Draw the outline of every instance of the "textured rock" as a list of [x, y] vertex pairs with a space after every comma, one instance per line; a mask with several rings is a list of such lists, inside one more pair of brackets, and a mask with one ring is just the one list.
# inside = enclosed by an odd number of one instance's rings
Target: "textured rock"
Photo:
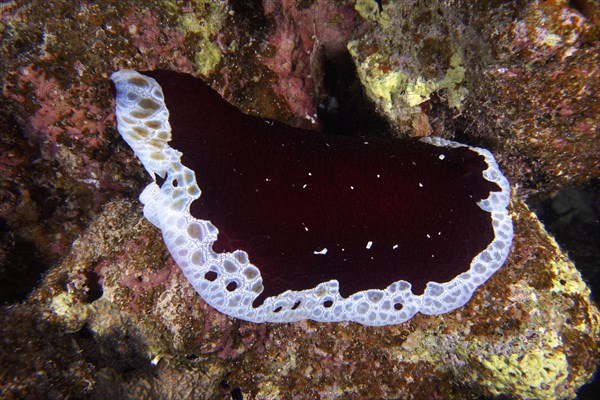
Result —
[[[600, 314], [590, 302], [589, 291], [574, 267], [522, 203], [514, 203], [515, 243], [507, 264], [476, 292], [472, 301], [455, 312], [436, 317], [416, 316], [409, 323], [379, 328], [367, 327], [352, 323], [323, 324], [306, 321], [292, 324], [252, 324], [229, 318], [206, 306], [170, 259], [156, 229], [143, 219], [138, 205], [131, 201], [119, 200], [109, 204], [102, 214], [74, 244], [71, 252], [62, 265], [52, 270], [26, 303], [3, 311], [3, 348], [20, 348], [19, 361], [15, 362], [12, 353], [1, 353], [2, 366], [10, 362], [15, 368], [2, 370], [1, 380], [9, 383], [2, 394], [43, 393], [45, 389], [66, 390], [52, 386], [52, 380], [80, 382], [73, 389], [93, 397], [141, 395], [152, 398], [185, 393], [217, 396], [229, 386], [253, 398], [361, 397], [468, 398], [497, 395], [544, 399], [573, 397], [576, 389], [590, 378], [598, 358], [597, 349]], [[39, 378], [51, 373], [48, 363], [60, 363], [63, 375]], [[44, 342], [52, 343], [50, 348], [42, 348]]]
[[357, 64], [359, 74], [368, 94], [392, 123], [405, 134], [419, 136], [432, 134], [453, 137], [458, 134], [501, 150], [506, 170], [513, 183], [521, 186], [520, 195], [547, 195], [566, 185], [584, 182], [600, 175], [600, 144], [598, 126], [599, 105], [596, 100], [599, 84], [600, 65], [598, 7], [583, 1], [579, 11], [569, 1], [531, 2], [524, 6], [516, 4], [479, 5], [472, 3], [418, 3], [409, 8], [404, 2], [388, 2], [380, 9], [369, 0], [356, 2], [357, 11], [372, 24], [370, 32], [349, 43], [349, 48]]
[[[473, 398], [502, 394], [514, 398], [569, 398], [594, 372], [598, 356], [598, 313], [578, 272], [520, 200], [514, 200], [515, 243], [508, 262], [461, 310], [438, 317], [417, 316], [407, 324], [383, 328], [304, 322], [286, 325], [256, 325], [226, 318], [202, 302], [169, 258], [158, 232], [142, 219], [137, 200], [113, 200], [117, 197], [135, 198], [145, 179], [143, 170], [115, 131], [108, 75], [119, 68], [171, 69], [203, 75], [226, 97], [245, 110], [300, 125], [313, 124], [302, 112], [317, 107], [327, 96], [322, 61], [335, 46], [348, 42], [366, 90], [395, 128], [408, 135], [432, 133], [491, 148], [516, 187], [516, 199], [535, 194], [541, 197], [567, 184], [585, 181], [600, 171], [598, 142], [598, 9], [593, 2], [486, 3], [482, 8], [471, 2], [452, 2], [450, 7], [375, 1], [338, 2], [310, 1], [273, 3], [269, 13], [257, 2], [237, 2], [228, 6], [219, 1], [143, 2], [138, 0], [91, 2], [17, 0], [1, 5], [0, 77], [3, 87], [0, 102], [0, 228], [7, 239], [0, 248], [2, 300], [22, 299], [42, 272], [64, 256], [62, 263], [51, 270], [26, 302], [1, 307], [0, 398], [114, 397], [159, 398], [246, 396], [250, 398], [360, 397]], [[322, 41], [312, 39], [310, 17], [318, 18], [313, 33], [328, 33]], [[402, 49], [402, 56], [383, 64], [379, 59]], [[286, 38], [292, 47], [275, 49]], [[415, 95], [429, 99], [414, 106]], [[274, 68], [288, 60], [290, 69]], [[302, 19], [302, 24], [291, 24], [292, 16]], [[292, 93], [301, 94], [297, 101], [286, 97]]]

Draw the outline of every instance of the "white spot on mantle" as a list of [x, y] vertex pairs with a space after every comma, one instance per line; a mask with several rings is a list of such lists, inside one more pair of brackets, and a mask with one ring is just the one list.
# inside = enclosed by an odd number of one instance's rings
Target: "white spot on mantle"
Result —
[[366, 245], [366, 249], [370, 249], [372, 247], [373, 243], [372, 241], [368, 241]]
[[323, 248], [323, 249], [318, 251], [314, 251], [313, 254], [318, 255], [325, 255], [328, 251], [328, 249], [327, 248]]

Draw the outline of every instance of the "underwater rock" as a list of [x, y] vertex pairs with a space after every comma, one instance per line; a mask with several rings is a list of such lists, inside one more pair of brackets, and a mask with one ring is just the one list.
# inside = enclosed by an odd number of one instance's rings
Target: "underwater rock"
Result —
[[[140, 207], [128, 199], [111, 202], [75, 244], [64, 263], [51, 271], [36, 291], [18, 310], [3, 308], [4, 332], [22, 332], [2, 335], [3, 348], [20, 348], [20, 360], [59, 357], [70, 365], [73, 376], [86, 376], [87, 387], [79, 393], [104, 395], [145, 393], [148, 398], [159, 398], [166, 392], [217, 394], [224, 390], [235, 390], [250, 398], [344, 396], [431, 398], [432, 394], [445, 398], [472, 398], [501, 395], [544, 399], [571, 398], [595, 370], [600, 316], [580, 275], [526, 207], [517, 200], [511, 207], [515, 224], [514, 248], [505, 266], [489, 279], [465, 306], [447, 314], [434, 316], [417, 315], [407, 323], [383, 327], [368, 327], [353, 323], [322, 323], [303, 321], [292, 324], [255, 324], [227, 317], [205, 304], [167, 254], [158, 231], [143, 218]], [[46, 365], [17, 362], [11, 370], [2, 370], [2, 381], [12, 383], [3, 390], [43, 390], [49, 383], [31, 381], [28, 377], [44, 371]], [[26, 342], [42, 343], [36, 329], [49, 330], [52, 326], [54, 356], [31, 354], [37, 347], [25, 347]], [[35, 329], [20, 331], [25, 314]], [[0, 353], [1, 363], [13, 360], [11, 353]]]
[[[266, 16], [262, 2], [191, 1], [187, 2], [112, 1], [74, 2], [33, 0], [4, 2], [0, 11], [0, 78], [2, 82], [0, 125], [1, 210], [2, 234], [24, 244], [34, 258], [2, 257], [36, 273], [50, 268], [62, 253], [69, 256], [53, 269], [25, 303], [1, 307], [0, 366], [1, 397], [85, 396], [166, 398], [174, 393], [198, 397], [205, 394], [253, 397], [357, 397], [472, 398], [501, 394], [514, 397], [571, 398], [597, 367], [598, 315], [576, 270], [519, 199], [514, 201], [515, 245], [506, 265], [476, 292], [471, 302], [459, 310], [442, 316], [416, 316], [408, 323], [392, 327], [370, 328], [348, 323], [299, 322], [287, 325], [257, 325], [227, 318], [204, 303], [171, 260], [157, 230], [142, 220], [141, 210], [130, 200], [113, 201], [116, 196], [135, 197], [146, 183], [144, 171], [115, 130], [108, 76], [117, 69], [169, 69], [201, 75], [227, 99], [245, 111], [299, 125], [310, 120], [292, 113], [289, 100], [274, 95], [273, 85], [283, 87], [278, 76], [264, 62], [275, 54], [269, 39], [281, 37], [274, 16]], [[401, 135], [433, 134], [492, 149], [509, 180], [516, 184], [517, 199], [537, 194], [540, 198], [565, 185], [598, 175], [598, 102], [593, 102], [598, 84], [598, 12], [591, 2], [477, 3], [456, 1], [438, 13], [439, 3], [381, 2], [362, 0], [337, 6], [354, 7], [362, 19], [357, 36], [339, 35], [355, 41], [365, 57], [402, 46], [427, 50], [405, 53], [409, 70], [440, 86], [452, 62], [452, 49], [462, 49], [464, 76], [457, 87], [467, 89], [459, 109], [446, 102], [449, 86], [431, 94]], [[384, 7], [396, 8], [388, 33], [400, 24], [407, 30], [388, 35], [376, 26]], [[11, 268], [2, 268], [2, 285], [12, 285]], [[438, 28], [455, 44], [428, 37]], [[360, 54], [355, 56], [360, 76], [368, 73]], [[295, 4], [298, 9], [322, 2], [300, 1]], [[317, 78], [322, 77], [317, 57], [312, 57]], [[335, 15], [324, 13], [330, 19], [322, 24], [336, 26]], [[381, 63], [380, 72], [396, 71]], [[406, 98], [402, 92], [385, 94]], [[24, 247], [7, 246], [8, 252]]]
[[365, 5], [378, 2], [366, 0], [355, 3], [360, 15], [372, 25], [369, 33], [356, 38], [348, 44], [367, 94], [395, 127], [410, 136], [438, 135], [443, 137], [458, 134], [480, 143], [495, 143], [502, 152], [499, 162], [505, 164], [509, 180], [520, 188], [519, 195], [542, 197], [554, 193], [563, 186], [583, 183], [600, 175], [600, 137], [599, 124], [600, 106], [596, 98], [600, 83], [597, 77], [600, 72], [600, 29], [597, 16], [598, 7], [565, 1], [490, 6], [459, 2], [414, 3], [409, 7], [403, 2], [387, 2], [380, 7]]

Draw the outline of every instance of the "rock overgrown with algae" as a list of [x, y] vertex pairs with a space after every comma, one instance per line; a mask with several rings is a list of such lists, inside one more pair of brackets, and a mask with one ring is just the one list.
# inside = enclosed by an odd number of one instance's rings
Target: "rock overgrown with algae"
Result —
[[[517, 398], [571, 398], [594, 371], [598, 360], [598, 313], [578, 272], [519, 199], [534, 194], [541, 196], [599, 174], [598, 103], [593, 101], [598, 88], [598, 11], [593, 5], [578, 1], [580, 11], [563, 1], [521, 4], [456, 2], [444, 3], [352, 1], [252, 2], [193, 1], [175, 2], [109, 1], [101, 2], [23, 1], [4, 3], [0, 12], [2, 98], [1, 105], [2, 229], [11, 240], [1, 251], [3, 285], [13, 285], [14, 270], [28, 271], [27, 282], [65, 255], [23, 303], [1, 307], [0, 366], [1, 397], [171, 398], [234, 395], [252, 398], [353, 397], [473, 398], [502, 395]], [[143, 170], [115, 132], [108, 75], [119, 68], [149, 69], [164, 68], [204, 75], [224, 96], [247, 111], [306, 127], [328, 88], [322, 82], [332, 71], [322, 66], [341, 48], [348, 47], [365, 92], [400, 135], [434, 134], [488, 147], [495, 153], [516, 189], [513, 211], [516, 240], [507, 264], [484, 285], [466, 306], [450, 314], [434, 317], [418, 316], [406, 324], [382, 328], [308, 322], [282, 325], [257, 325], [231, 319], [214, 311], [194, 292], [170, 258], [157, 231], [143, 220], [137, 200], [114, 200], [121, 195], [132, 199], [146, 183]], [[15, 251], [25, 248], [36, 257], [15, 256]]]
[[577, 11], [568, 1], [530, 2], [524, 5], [495, 3], [447, 2], [422, 3], [388, 2], [379, 7], [374, 0], [356, 1], [355, 8], [372, 25], [369, 33], [349, 42], [348, 46], [356, 62], [359, 75], [368, 95], [399, 131], [409, 136], [437, 135], [453, 137], [458, 134], [484, 146], [498, 148], [512, 183], [521, 187], [520, 195], [538, 197], [554, 193], [562, 187], [587, 181], [600, 175], [600, 145], [598, 125], [599, 105], [596, 99], [600, 84], [597, 78], [600, 64], [598, 8], [588, 4]]
[[[253, 398], [332, 397], [359, 396], [432, 398], [431, 384], [436, 384], [435, 393], [444, 398], [472, 398], [495, 395], [544, 399], [573, 397], [576, 389], [588, 379], [595, 368], [600, 314], [590, 301], [588, 290], [575, 268], [524, 205], [518, 201], [513, 204], [516, 235], [514, 249], [506, 265], [478, 291], [471, 302], [452, 313], [434, 317], [419, 315], [406, 324], [376, 328], [350, 323], [323, 324], [307, 321], [291, 324], [253, 324], [229, 318], [205, 304], [169, 258], [157, 230], [144, 220], [139, 206], [132, 201], [112, 201], [73, 246], [71, 253], [60, 266], [52, 270], [24, 304], [3, 310], [3, 348], [20, 348], [16, 362], [14, 352], [0, 354], [2, 363], [11, 362], [14, 368], [2, 370], [3, 396], [40, 391], [52, 386], [52, 379], [83, 382], [74, 388], [80, 393], [94, 397], [143, 395], [157, 399], [169, 392], [216, 396], [225, 385]], [[28, 376], [43, 376], [46, 367], [61, 360], [63, 376], [34, 380]], [[47, 340], [52, 347], [40, 349]], [[40, 336], [40, 330], [50, 336]]]
[[416, 5], [414, 8], [400, 2], [390, 2], [378, 8], [376, 1], [358, 1], [355, 6], [361, 16], [371, 22], [371, 29], [370, 33], [348, 43], [348, 48], [356, 63], [358, 74], [366, 88], [366, 92], [377, 105], [380, 111], [388, 117], [399, 131], [418, 136], [428, 136], [433, 132], [427, 117], [427, 109], [433, 95], [442, 96], [447, 106], [457, 113], [462, 110], [463, 102], [468, 92], [465, 80], [466, 65], [470, 60], [465, 60], [465, 26], [458, 20], [452, 8], [444, 5]]

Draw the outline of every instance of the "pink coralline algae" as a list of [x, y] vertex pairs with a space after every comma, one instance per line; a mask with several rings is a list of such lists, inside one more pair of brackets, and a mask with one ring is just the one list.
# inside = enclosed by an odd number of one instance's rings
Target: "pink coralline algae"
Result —
[[156, 273], [147, 273], [143, 275], [130, 274], [123, 277], [120, 282], [121, 285], [130, 289], [135, 293], [131, 306], [134, 311], [140, 310], [137, 304], [137, 296], [147, 296], [146, 292], [155, 287], [163, 285], [171, 278], [172, 269], [168, 266], [164, 268]]
[[[7, 167], [3, 174], [4, 203], [0, 215], [23, 238], [36, 244], [51, 261], [66, 250], [85, 220], [87, 211], [96, 208], [111, 195], [113, 188], [122, 189], [121, 183], [115, 181], [108, 166], [100, 163], [107, 144], [107, 126], [113, 118], [111, 111], [101, 107], [96, 90], [81, 82], [71, 84], [59, 81], [53, 74], [34, 64], [28, 64], [7, 73], [3, 90], [5, 97], [11, 100], [10, 106], [20, 134], [3, 143], [1, 148], [6, 148], [7, 161], [2, 161]], [[16, 159], [22, 166], [18, 169], [10, 166]], [[25, 187], [19, 187], [26, 182], [32, 182]], [[8, 125], [4, 134], [9, 135]], [[24, 175], [23, 168], [30, 173]]]
[[150, 11], [145, 11], [142, 16], [132, 12], [128, 13], [123, 19], [121, 23], [133, 37], [133, 44], [139, 51], [148, 69], [156, 69], [159, 65], [168, 66], [176, 70], [189, 73], [193, 71], [193, 65], [189, 58], [184, 55], [184, 50], [186, 47], [185, 38], [185, 34], [178, 30], [173, 28], [165, 28], [157, 16]]
[[[18, 71], [17, 87], [5, 87], [5, 94], [27, 107], [38, 108], [28, 119], [27, 124], [29, 137], [34, 140], [56, 145], [77, 143], [88, 148], [93, 148], [103, 146], [106, 140], [105, 133], [107, 123], [112, 117], [109, 113], [95, 105], [94, 92], [89, 90], [84, 84], [77, 83], [70, 87], [68, 91], [63, 89], [55, 79], [47, 76], [47, 73], [36, 69], [37, 68], [32, 64]], [[29, 94], [33, 90], [33, 97]], [[28, 99], [34, 99], [33, 103]]]

